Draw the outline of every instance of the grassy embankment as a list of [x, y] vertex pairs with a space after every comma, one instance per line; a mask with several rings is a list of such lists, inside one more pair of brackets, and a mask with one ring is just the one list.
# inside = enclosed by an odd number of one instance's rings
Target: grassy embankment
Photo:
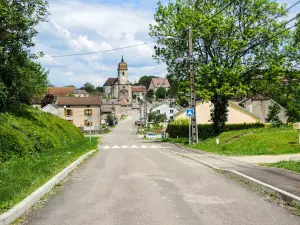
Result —
[[96, 149], [98, 142], [98, 138], [93, 138], [91, 143], [83, 137], [79, 129], [74, 126], [67, 121], [28, 107], [22, 107], [12, 111], [0, 114], [0, 214], [8, 210], [42, 185], [63, 169], [82, 155], [93, 149]]
[[276, 163], [262, 164], [261, 165], [270, 167], [274, 167], [286, 169], [292, 171], [299, 173], [300, 173], [300, 161], [294, 161], [290, 160], [292, 161], [281, 161]]
[[[297, 133], [292, 127], [285, 127], [281, 128], [262, 128], [233, 131], [224, 132], [216, 137], [211, 137], [204, 140], [199, 141], [198, 145], [189, 146], [191, 148], [205, 151], [223, 155], [237, 155], [235, 156], [244, 155], [276, 155], [283, 154], [300, 153], [300, 146], [297, 142], [298, 138]], [[188, 143], [188, 139], [183, 138], [179, 139], [168, 139], [164, 141], [176, 142], [188, 147]], [[216, 138], [219, 138], [220, 142], [220, 145], [216, 145]]]

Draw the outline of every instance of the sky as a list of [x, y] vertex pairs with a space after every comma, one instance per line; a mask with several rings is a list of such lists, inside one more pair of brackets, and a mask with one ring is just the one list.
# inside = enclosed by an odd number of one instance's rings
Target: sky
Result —
[[[157, 0], [49, 0], [49, 13], [48, 22], [39, 24], [37, 28], [38, 34], [34, 41], [36, 44], [32, 52], [43, 52], [46, 58], [40, 58], [39, 61], [43, 67], [49, 70], [49, 79], [50, 83], [56, 86], [60, 86], [73, 85], [79, 88], [86, 82], [90, 82], [96, 86], [103, 86], [104, 82], [110, 77], [117, 77], [117, 66], [121, 59], [122, 55], [129, 68], [129, 81], [133, 83], [144, 75], [164, 77], [167, 73], [165, 64], [159, 64], [151, 57], [154, 53], [153, 47], [155, 43], [120, 50], [87, 55], [66, 57], [53, 57], [56, 56], [89, 52], [107, 50], [140, 44], [153, 41], [148, 35], [149, 31], [149, 25], [154, 23], [153, 14], [154, 16]], [[300, 12], [300, 4], [291, 10], [289, 17], [294, 16], [296, 12]], [[297, 0], [278, 0], [279, 3], [293, 4]], [[161, 2], [169, 2], [167, 0]]]

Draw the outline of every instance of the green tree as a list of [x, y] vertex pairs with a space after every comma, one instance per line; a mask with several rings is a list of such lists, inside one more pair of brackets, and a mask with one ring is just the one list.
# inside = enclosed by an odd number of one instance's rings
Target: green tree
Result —
[[154, 95], [155, 94], [153, 89], [151, 89], [146, 93], [146, 97], [149, 99], [153, 99]]
[[90, 93], [92, 93], [96, 91], [96, 89], [94, 85], [92, 83], [88, 82], [84, 84], [83, 87], [79, 88], [86, 91]]
[[38, 55], [32, 54], [30, 51], [34, 45], [33, 38], [38, 34], [35, 28], [38, 23], [45, 21], [48, 14], [47, 11], [47, 1], [41, 0], [28, 0], [24, 1], [10, 0], [2, 0], [0, 4], [0, 85], [1, 89], [0, 108], [20, 102], [29, 104], [31, 100], [34, 96], [45, 92], [47, 85], [47, 72], [38, 63], [34, 62]]
[[41, 103], [41, 107], [43, 107], [49, 104], [55, 103], [55, 99], [53, 95], [48, 93], [47, 95], [44, 95], [46, 96], [42, 99]]
[[[282, 17], [285, 16], [284, 7], [279, 6], [276, 2], [269, 0], [210, 0], [206, 1], [182, 0], [176, 0], [164, 5], [159, 1], [157, 10], [154, 16], [156, 24], [150, 26], [150, 36], [157, 39], [158, 44], [155, 48], [155, 60], [166, 62], [169, 76], [184, 86], [178, 86], [177, 93], [187, 95], [190, 91], [187, 85], [190, 61], [187, 57], [188, 48], [187, 44], [188, 36], [187, 27], [192, 26], [193, 36], [194, 64], [196, 75], [196, 94], [198, 98], [211, 101], [214, 106], [211, 114], [215, 133], [221, 132], [227, 120], [228, 104], [229, 99], [238, 95], [247, 95], [253, 80], [258, 79], [265, 80], [270, 77], [278, 74], [273, 72], [279, 70], [282, 60], [280, 50], [285, 44], [290, 32], [283, 26], [284, 22]], [[178, 38], [167, 38], [174, 35]], [[272, 79], [277, 79], [273, 76]]]
[[140, 85], [144, 86], [148, 89], [150, 85], [152, 78], [156, 78], [156, 76], [142, 76], [139, 80], [138, 85]]
[[267, 121], [271, 123], [273, 125], [271, 126], [277, 127], [282, 125], [283, 124], [279, 117], [280, 110], [280, 106], [278, 104], [274, 104], [269, 106], [269, 111], [267, 119]]
[[104, 92], [104, 87], [98, 86], [94, 89], [98, 92], [100, 92], [98, 93]]
[[165, 99], [166, 97], [166, 89], [162, 87], [159, 87], [156, 91], [155, 95], [157, 99]]

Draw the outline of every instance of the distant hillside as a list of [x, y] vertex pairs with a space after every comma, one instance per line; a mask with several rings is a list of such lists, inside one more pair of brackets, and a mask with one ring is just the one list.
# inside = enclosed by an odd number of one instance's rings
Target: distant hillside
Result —
[[68, 146], [71, 143], [83, 139], [83, 136], [79, 129], [69, 122], [67, 121], [28, 106], [23, 106], [10, 112], [0, 113], [0, 162], [4, 162], [14, 156], [24, 156], [29, 154], [33, 154], [37, 152], [48, 151], [52, 149]]

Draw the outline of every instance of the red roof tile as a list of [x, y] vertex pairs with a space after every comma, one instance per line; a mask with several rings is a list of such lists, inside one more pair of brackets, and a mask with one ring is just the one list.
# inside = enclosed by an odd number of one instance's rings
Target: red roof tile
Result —
[[94, 96], [92, 97], [59, 97], [57, 101], [57, 105], [60, 106], [64, 105], [81, 106], [85, 106], [89, 105], [100, 106], [101, 102], [101, 97], [99, 96]]
[[153, 83], [155, 88], [161, 87], [165, 87], [166, 88], [170, 87], [170, 86], [169, 82], [167, 78], [152, 78], [152, 83]]
[[61, 97], [66, 96], [76, 89], [75, 87], [48, 87], [48, 93], [54, 95], [52, 96]]

